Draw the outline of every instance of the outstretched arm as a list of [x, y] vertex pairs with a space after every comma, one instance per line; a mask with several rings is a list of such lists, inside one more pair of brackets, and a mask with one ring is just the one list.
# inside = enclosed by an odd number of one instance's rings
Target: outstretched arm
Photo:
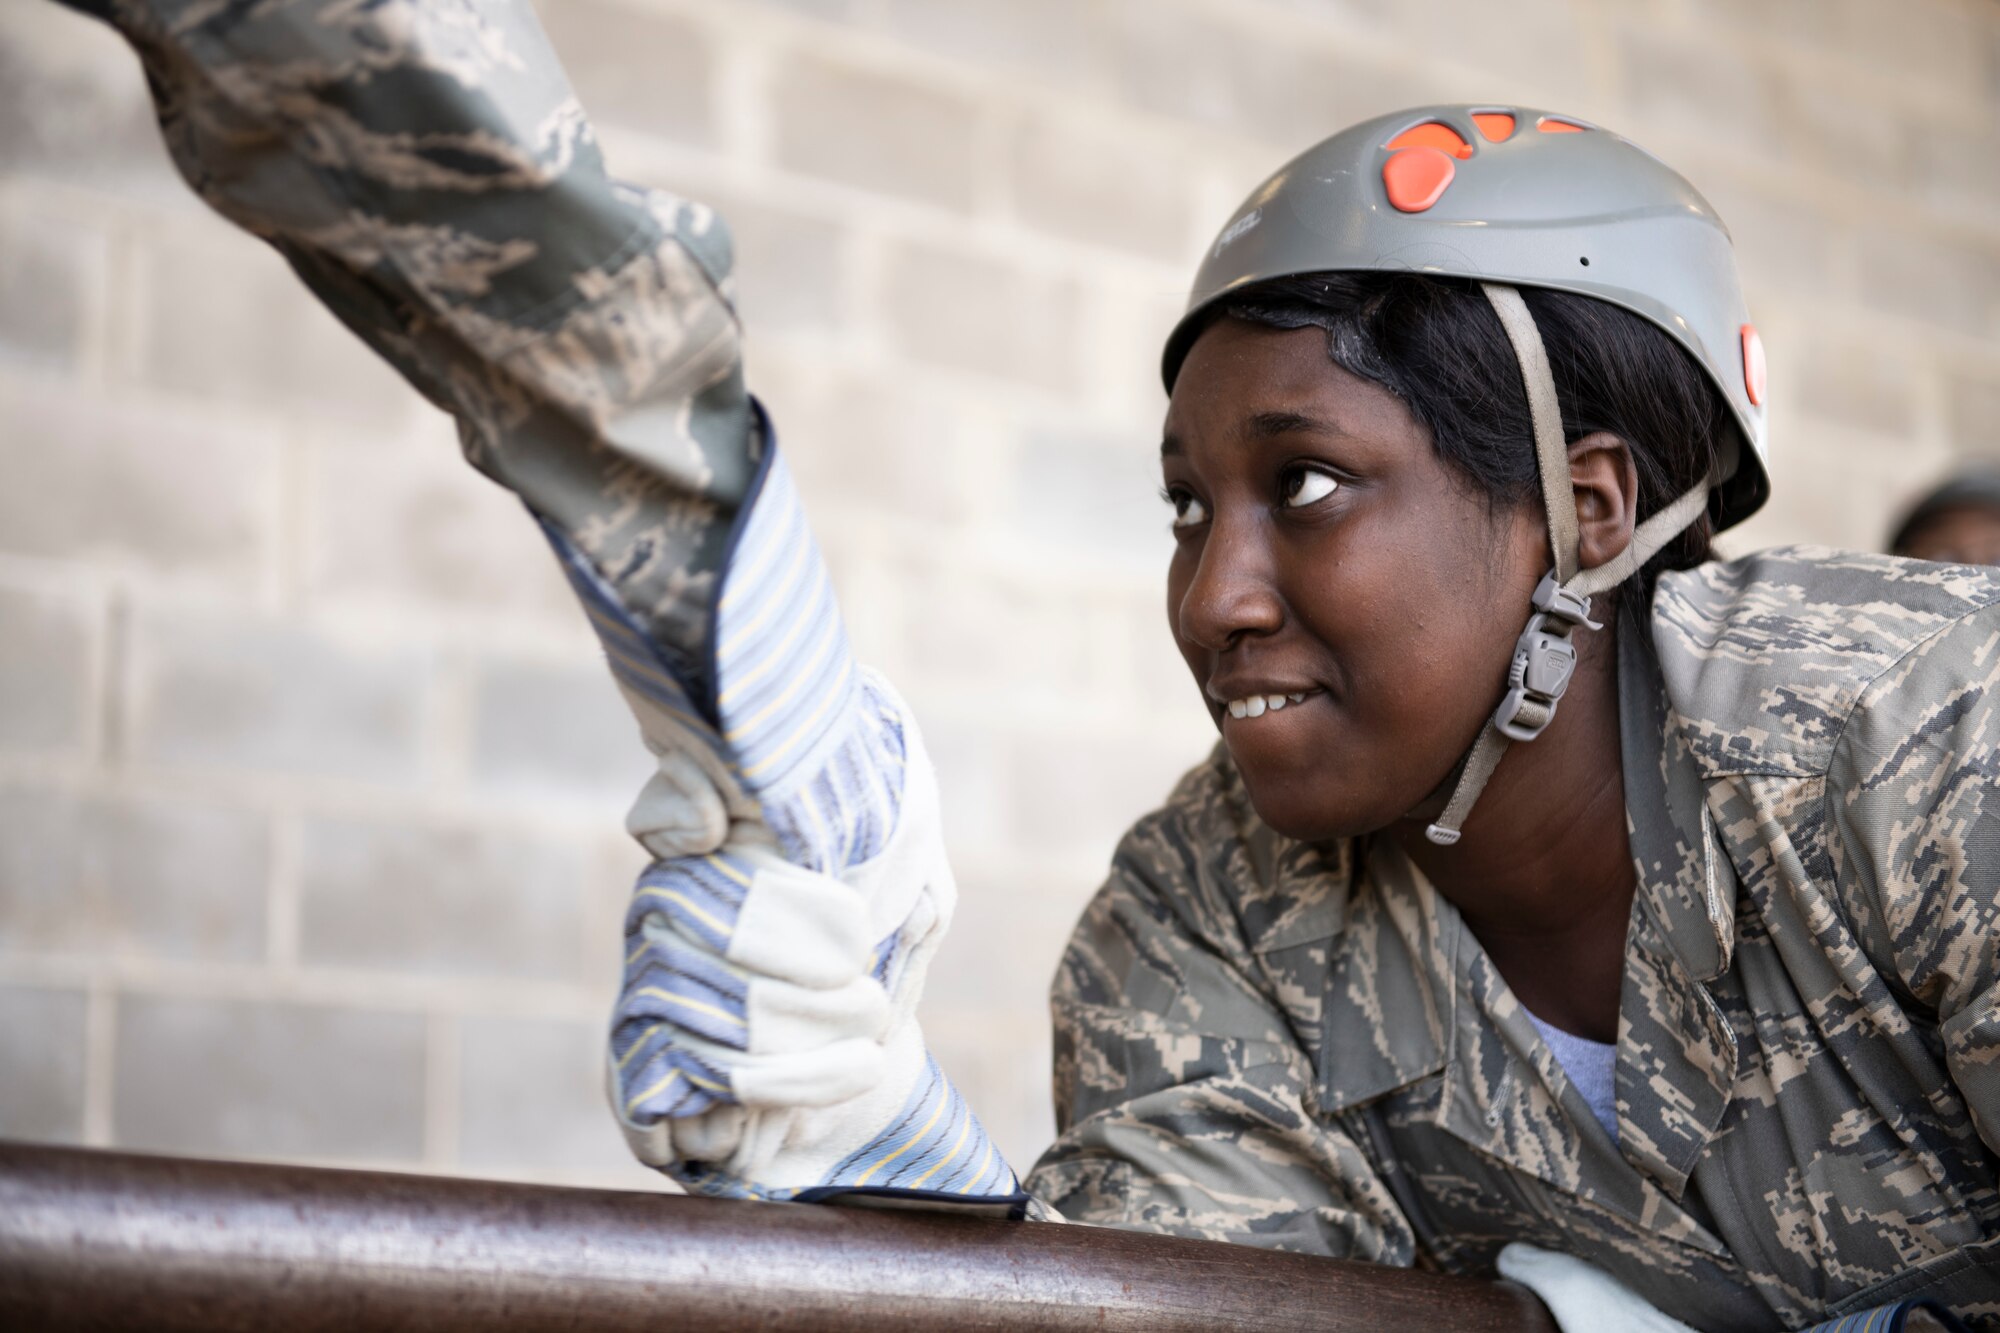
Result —
[[609, 178], [590, 127], [525, 0], [360, 5], [348, 0], [268, 0], [252, 6], [185, 0], [66, 0], [116, 25], [142, 56], [174, 161], [205, 201], [282, 252], [323, 303], [457, 423], [468, 461], [523, 500], [555, 547], [660, 766], [631, 813], [631, 830], [658, 858], [636, 887], [610, 1064], [618, 1115], [641, 1156], [707, 1190], [773, 1194], [902, 1183], [1018, 1202], [1015, 1178], [924, 1051], [912, 1015], [924, 968], [949, 919], [952, 891], [915, 724], [885, 685], [855, 668], [824, 569], [767, 424], [743, 385], [727, 230], [708, 208]]

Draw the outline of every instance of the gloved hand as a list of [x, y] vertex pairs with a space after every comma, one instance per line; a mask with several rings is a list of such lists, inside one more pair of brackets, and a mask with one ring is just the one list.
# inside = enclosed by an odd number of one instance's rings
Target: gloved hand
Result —
[[896, 826], [879, 854], [837, 876], [806, 871], [782, 857], [762, 822], [748, 815], [725, 767], [701, 762], [702, 752], [681, 743], [662, 747], [659, 771], [632, 810], [631, 829], [651, 851], [672, 853], [641, 876], [627, 919], [628, 958], [610, 1053], [613, 1102], [635, 1154], [701, 1188], [718, 1172], [730, 1193], [785, 1194], [841, 1182], [830, 1179], [842, 1162], [878, 1139], [933, 1074], [914, 1013], [927, 967], [950, 922], [956, 890], [943, 847], [935, 779], [914, 720], [884, 681], [871, 677], [867, 685], [899, 713], [905, 750], [904, 787]]
[[[608, 1058], [612, 1101], [635, 1154], [702, 1192], [740, 1197], [817, 1198], [858, 1189], [918, 1190], [1015, 1208], [1026, 1202], [1010, 1169], [925, 1049], [914, 1014], [929, 961], [949, 924], [956, 892], [943, 847], [935, 780], [912, 714], [883, 679], [854, 666], [831, 618], [831, 591], [778, 456], [752, 509], [720, 597], [714, 719], [691, 703], [683, 677], [587, 560], [556, 531], [550, 535], [658, 766], [627, 818], [630, 832], [659, 859], [639, 880], [627, 918], [627, 965]], [[822, 645], [790, 661], [791, 628], [817, 624]]]
[[1562, 1333], [1695, 1333], [1689, 1326], [1667, 1316], [1609, 1274], [1580, 1259], [1515, 1241], [1502, 1248], [1498, 1260], [1499, 1275], [1529, 1288], [1546, 1304]]

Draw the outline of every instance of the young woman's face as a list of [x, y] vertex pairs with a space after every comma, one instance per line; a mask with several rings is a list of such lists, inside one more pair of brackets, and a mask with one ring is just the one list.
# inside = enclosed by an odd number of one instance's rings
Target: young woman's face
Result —
[[1448, 776], [1495, 705], [1533, 587], [1546, 567], [1543, 530], [1527, 510], [1495, 512], [1436, 458], [1428, 432], [1393, 394], [1332, 364], [1320, 329], [1278, 331], [1224, 319], [1201, 334], [1180, 370], [1167, 413], [1161, 459], [1166, 492], [1175, 509], [1176, 548], [1167, 580], [1169, 625], [1264, 822], [1302, 840], [1344, 837], [1381, 829], [1425, 802]]

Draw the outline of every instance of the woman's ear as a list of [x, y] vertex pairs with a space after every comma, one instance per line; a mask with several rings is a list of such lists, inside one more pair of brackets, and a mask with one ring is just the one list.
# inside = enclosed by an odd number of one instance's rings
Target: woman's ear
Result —
[[1629, 446], [1622, 438], [1607, 432], [1595, 432], [1570, 443], [1568, 452], [1579, 532], [1578, 568], [1592, 569], [1618, 557], [1629, 547], [1637, 520], [1638, 481], [1636, 467]]

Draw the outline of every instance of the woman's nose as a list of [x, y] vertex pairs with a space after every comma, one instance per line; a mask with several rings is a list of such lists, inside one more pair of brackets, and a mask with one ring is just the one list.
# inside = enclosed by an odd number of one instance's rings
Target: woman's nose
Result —
[[1255, 532], [1243, 530], [1242, 526], [1216, 523], [1203, 544], [1193, 578], [1184, 591], [1177, 612], [1180, 637], [1213, 652], [1225, 651], [1246, 636], [1274, 632], [1283, 622], [1283, 603], [1274, 586], [1271, 553]]

